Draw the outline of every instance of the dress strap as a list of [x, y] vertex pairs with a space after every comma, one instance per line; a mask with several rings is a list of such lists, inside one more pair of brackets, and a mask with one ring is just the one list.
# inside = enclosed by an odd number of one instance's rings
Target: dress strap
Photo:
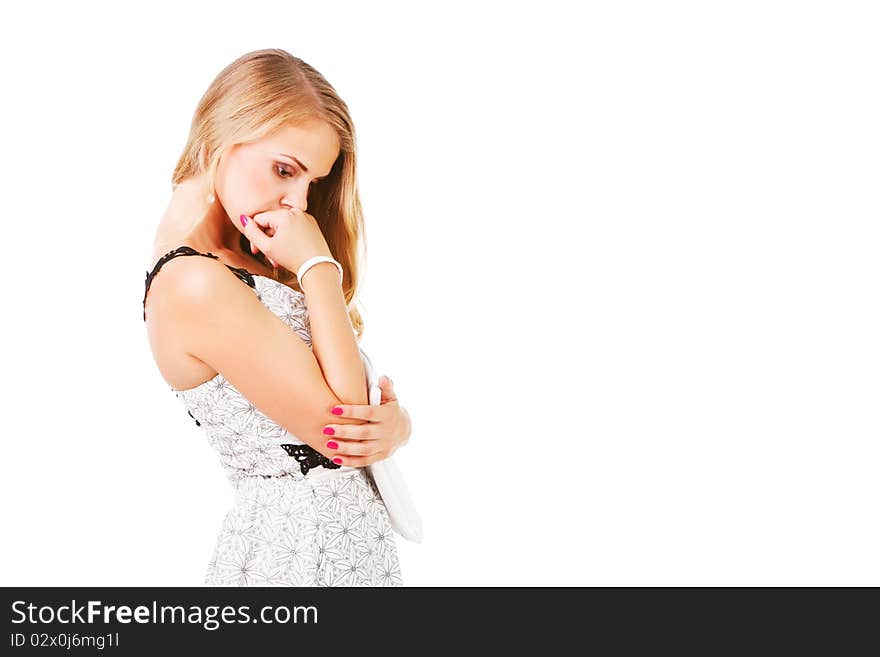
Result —
[[[153, 279], [165, 263], [175, 257], [184, 255], [188, 256], [197, 255], [209, 257], [219, 261], [219, 257], [211, 253], [202, 253], [191, 247], [183, 245], [176, 248], [168, 252], [159, 259], [151, 272], [146, 272], [145, 287], [145, 291], [143, 303], [144, 311], [144, 321], [146, 320], [145, 305], [148, 291]], [[256, 289], [255, 281], [252, 274], [244, 268], [238, 268], [227, 264], [226, 267], [230, 269], [237, 277], [252, 288]]]

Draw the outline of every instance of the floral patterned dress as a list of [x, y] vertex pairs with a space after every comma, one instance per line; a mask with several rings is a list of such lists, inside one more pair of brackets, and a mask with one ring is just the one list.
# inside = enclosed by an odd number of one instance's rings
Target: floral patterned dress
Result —
[[[386, 507], [367, 469], [336, 465], [266, 416], [219, 373], [214, 378], [188, 390], [173, 390], [197, 425], [203, 428], [234, 489], [234, 504], [224, 517], [203, 582], [208, 585], [273, 586], [403, 586], [396, 546]], [[272, 279], [226, 265], [236, 276], [254, 290], [259, 300], [312, 348], [305, 295]], [[214, 254], [200, 252], [183, 245], [165, 254], [146, 275], [144, 309], [150, 284], [165, 262], [174, 257], [198, 255], [218, 259]]]

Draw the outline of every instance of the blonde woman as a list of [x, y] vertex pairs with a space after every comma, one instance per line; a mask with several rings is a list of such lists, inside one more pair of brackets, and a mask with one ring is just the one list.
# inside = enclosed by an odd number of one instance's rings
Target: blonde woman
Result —
[[244, 54], [218, 74], [198, 103], [187, 143], [172, 176], [173, 194], [159, 227], [145, 284], [144, 315], [151, 348], [161, 373], [194, 421], [205, 430], [235, 490], [234, 506], [225, 516], [204, 581], [211, 585], [363, 586], [402, 585], [395, 541], [384, 502], [364, 466], [386, 458], [410, 438], [409, 414], [398, 404], [388, 377], [381, 378], [382, 405], [369, 406], [361, 349], [362, 318], [353, 305], [359, 279], [359, 251], [363, 238], [363, 219], [356, 184], [355, 130], [346, 105], [316, 69], [281, 49], [267, 49]]

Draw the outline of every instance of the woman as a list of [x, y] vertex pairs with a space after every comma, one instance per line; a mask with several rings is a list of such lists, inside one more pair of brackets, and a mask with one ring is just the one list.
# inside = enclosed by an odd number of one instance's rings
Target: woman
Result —
[[215, 585], [365, 586], [402, 585], [396, 547], [385, 506], [365, 466], [388, 457], [410, 437], [409, 415], [398, 404], [388, 377], [381, 378], [382, 404], [370, 407], [359, 340], [364, 324], [353, 304], [359, 278], [359, 247], [364, 223], [356, 185], [355, 131], [346, 105], [317, 70], [281, 49], [266, 49], [242, 55], [219, 74], [198, 103], [187, 144], [172, 177], [173, 195], [160, 225], [145, 285], [144, 316], [153, 353], [162, 375], [198, 425], [204, 427], [235, 489], [235, 504], [225, 517], [204, 582]]

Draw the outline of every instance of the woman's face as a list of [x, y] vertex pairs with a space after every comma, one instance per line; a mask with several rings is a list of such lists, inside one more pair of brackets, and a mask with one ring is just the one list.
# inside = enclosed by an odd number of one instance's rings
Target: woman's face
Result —
[[326, 123], [314, 121], [302, 126], [289, 126], [259, 141], [236, 145], [221, 154], [217, 170], [215, 193], [230, 219], [237, 224], [239, 215], [244, 214], [249, 216], [290, 206], [308, 212], [307, 202], [309, 187], [328, 175], [339, 154], [339, 142], [335, 132]]

